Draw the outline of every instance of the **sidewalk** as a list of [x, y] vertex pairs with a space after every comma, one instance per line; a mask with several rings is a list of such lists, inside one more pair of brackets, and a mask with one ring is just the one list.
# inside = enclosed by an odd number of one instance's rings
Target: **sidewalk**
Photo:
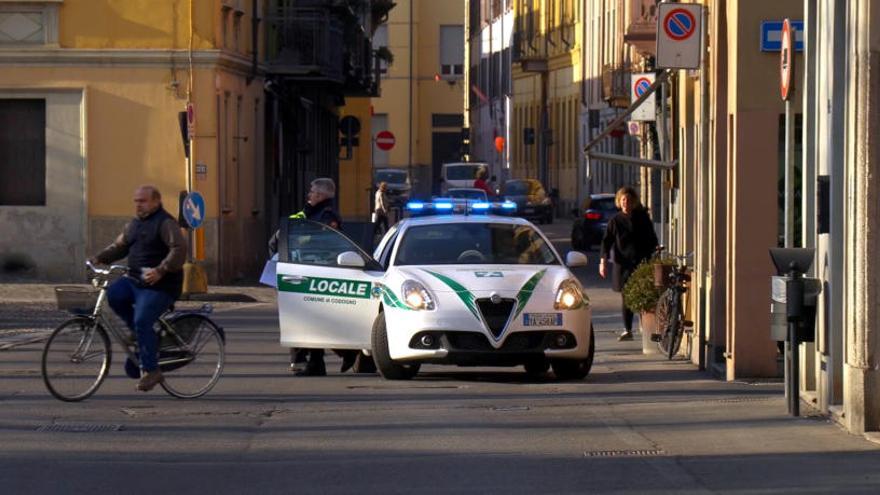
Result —
[[[71, 316], [68, 312], [57, 310], [54, 289], [59, 285], [83, 287], [90, 287], [86, 284], [9, 283], [0, 284], [0, 351], [7, 350], [20, 345], [41, 341], [60, 323]], [[185, 298], [176, 302], [175, 306], [180, 309], [194, 309], [210, 303], [216, 311], [225, 311], [250, 304], [275, 303], [275, 288], [263, 286], [244, 287], [240, 286], [211, 286], [208, 293], [193, 295], [189, 301]]]

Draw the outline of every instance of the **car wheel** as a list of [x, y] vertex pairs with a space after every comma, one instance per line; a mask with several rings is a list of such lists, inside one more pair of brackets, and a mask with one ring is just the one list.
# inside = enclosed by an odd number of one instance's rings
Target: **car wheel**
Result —
[[554, 373], [559, 380], [577, 380], [585, 378], [589, 373], [591, 369], [595, 353], [595, 341], [592, 323], [589, 342], [590, 348], [588, 355], [584, 360], [559, 360], [551, 362]]
[[538, 377], [544, 375], [548, 371], [550, 367], [550, 363], [546, 360], [536, 360], [524, 363], [525, 370], [528, 375], [534, 377]]
[[372, 350], [373, 360], [379, 373], [383, 378], [391, 380], [405, 380], [413, 378], [419, 372], [420, 364], [401, 365], [393, 361], [390, 356], [384, 312], [380, 312], [374, 323], [372, 331]]

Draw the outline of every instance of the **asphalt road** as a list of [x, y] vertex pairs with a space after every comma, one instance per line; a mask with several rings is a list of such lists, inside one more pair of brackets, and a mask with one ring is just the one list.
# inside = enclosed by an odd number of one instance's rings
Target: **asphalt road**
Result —
[[[174, 399], [157, 390], [147, 394], [134, 392], [134, 381], [124, 377], [118, 352], [109, 378], [95, 396], [82, 403], [64, 404], [49, 397], [39, 377], [40, 344], [0, 352], [0, 489], [4, 493], [464, 493], [711, 492], [880, 493], [880, 447], [844, 432], [821, 417], [787, 418], [780, 382], [720, 382], [698, 371], [689, 363], [642, 355], [639, 342], [616, 342], [619, 298], [595, 277], [595, 253], [590, 253], [591, 267], [579, 273], [589, 286], [597, 329], [597, 355], [592, 374], [585, 381], [571, 382], [527, 378], [521, 368], [483, 369], [425, 366], [415, 381], [390, 383], [374, 375], [338, 374], [339, 358], [328, 356], [329, 377], [295, 378], [287, 370], [287, 351], [278, 346], [277, 319], [273, 305], [255, 305], [215, 314], [228, 333], [228, 361], [222, 380], [207, 397], [189, 401]], [[549, 226], [550, 237], [565, 240], [567, 225]]]

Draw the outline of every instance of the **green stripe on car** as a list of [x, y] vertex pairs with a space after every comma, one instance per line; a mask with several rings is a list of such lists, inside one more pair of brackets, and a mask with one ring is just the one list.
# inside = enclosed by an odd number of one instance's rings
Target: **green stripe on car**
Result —
[[534, 274], [521, 288], [516, 297], [517, 303], [517, 307], [514, 319], [518, 318], [520, 314], [533, 294], [535, 288], [546, 273], [546, 268]]
[[477, 320], [482, 322], [480, 314], [476, 306], [475, 300], [476, 298], [472, 293], [459, 283], [453, 279], [442, 274], [422, 269], [427, 273], [435, 277], [444, 283], [453, 290]]

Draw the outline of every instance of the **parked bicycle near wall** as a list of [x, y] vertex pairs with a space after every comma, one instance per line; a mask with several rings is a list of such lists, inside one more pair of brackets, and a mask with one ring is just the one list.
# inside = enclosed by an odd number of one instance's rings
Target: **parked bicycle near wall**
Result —
[[[56, 287], [57, 306], [76, 315], [57, 327], [46, 341], [42, 357], [42, 374], [44, 383], [51, 394], [59, 400], [72, 402], [84, 400], [96, 392], [108, 374], [112, 360], [111, 338], [126, 352], [125, 371], [132, 379], [139, 376], [138, 346], [134, 334], [127, 328], [105, 315], [106, 290], [111, 280], [128, 272], [128, 266], [114, 265], [102, 270], [86, 261], [93, 289], [80, 287]], [[173, 306], [159, 318], [156, 327], [159, 337], [159, 365], [165, 380], [160, 384], [167, 393], [178, 398], [194, 398], [202, 396], [212, 389], [219, 379], [225, 362], [225, 332], [208, 317], [212, 307], [205, 305], [200, 310], [186, 311], [175, 311]]]
[[[656, 314], [658, 324], [657, 328], [659, 333], [652, 336], [653, 340], [657, 341], [659, 349], [670, 360], [678, 353], [684, 333], [689, 331], [692, 323], [684, 318], [684, 296], [687, 292], [687, 285], [691, 279], [686, 262], [693, 254], [692, 252], [682, 256], [674, 255], [670, 256], [676, 261], [667, 274], [664, 270], [663, 275], [655, 275], [655, 284], [667, 287], [658, 300]], [[659, 254], [663, 247], [657, 250]]]

